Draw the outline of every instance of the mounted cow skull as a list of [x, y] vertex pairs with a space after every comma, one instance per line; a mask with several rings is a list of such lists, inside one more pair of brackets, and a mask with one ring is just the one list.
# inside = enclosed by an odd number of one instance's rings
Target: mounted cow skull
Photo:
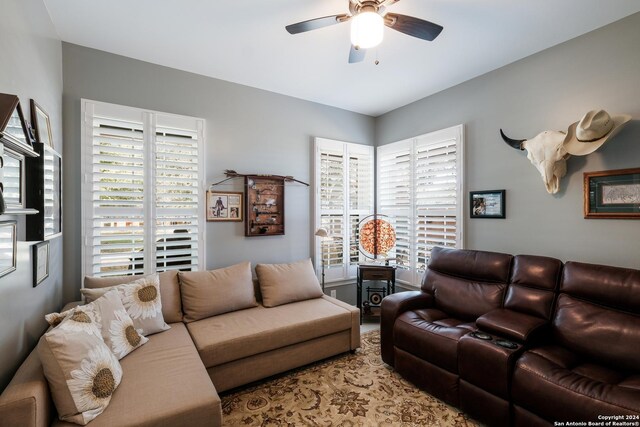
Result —
[[545, 184], [546, 189], [548, 193], [553, 194], [558, 193], [560, 179], [566, 174], [566, 161], [570, 156], [565, 149], [563, 144], [566, 136], [565, 132], [553, 131], [544, 131], [532, 139], [515, 140], [507, 137], [500, 128], [501, 136], [506, 143], [514, 148], [527, 151], [527, 157], [540, 173]]

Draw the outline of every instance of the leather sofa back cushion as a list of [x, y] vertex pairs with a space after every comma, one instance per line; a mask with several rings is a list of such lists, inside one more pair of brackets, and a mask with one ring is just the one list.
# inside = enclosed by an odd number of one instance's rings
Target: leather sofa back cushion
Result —
[[209, 271], [191, 272], [180, 272], [179, 276], [184, 315], [184, 322], [190, 322], [225, 313], [257, 306], [253, 285], [251, 265], [248, 261], [228, 267]]
[[[506, 254], [482, 251], [453, 249], [438, 247], [433, 247], [431, 254], [428, 269], [436, 271], [440, 273], [472, 281], [508, 283], [511, 263], [513, 256]], [[423, 290], [427, 292], [432, 291], [428, 282], [423, 281]]]
[[471, 321], [493, 309], [500, 308], [509, 277], [512, 255], [491, 252], [468, 250], [463, 250], [435, 247], [432, 251], [428, 268], [423, 277], [422, 290], [434, 296], [436, 307], [462, 320]]
[[636, 313], [640, 312], [640, 270], [574, 262], [566, 262], [559, 291], [583, 299], [592, 301], [598, 304]]
[[560, 281], [562, 269], [562, 262], [554, 258], [526, 255], [516, 255], [514, 259], [510, 282], [504, 304], [505, 308], [550, 320], [554, 297], [554, 293]]
[[432, 270], [427, 270], [425, 274], [425, 280], [429, 282], [432, 288], [431, 292], [434, 297], [435, 306], [442, 311], [458, 319], [466, 321], [474, 321], [480, 316], [490, 311], [501, 307], [502, 301], [507, 284], [480, 282], [448, 276], [439, 273]]
[[640, 360], [638, 356], [637, 345], [632, 344], [640, 342], [640, 316], [617, 311], [576, 299], [566, 294], [560, 294], [553, 322], [554, 337], [556, 342], [577, 353], [607, 364], [611, 366], [634, 371], [640, 371]]
[[302, 261], [286, 264], [259, 264], [255, 267], [259, 282], [264, 307], [273, 307], [292, 302], [322, 297], [323, 293], [313, 267], [310, 258]]
[[[176, 270], [159, 273], [160, 291], [160, 297], [162, 304], [162, 314], [165, 322], [170, 323], [181, 322], [183, 315], [182, 311], [179, 284]], [[132, 275], [130, 276], [125, 276], [107, 277], [103, 278], [86, 276], [84, 279], [84, 287], [89, 289], [110, 287], [125, 283], [129, 283], [142, 277], [141, 275]]]

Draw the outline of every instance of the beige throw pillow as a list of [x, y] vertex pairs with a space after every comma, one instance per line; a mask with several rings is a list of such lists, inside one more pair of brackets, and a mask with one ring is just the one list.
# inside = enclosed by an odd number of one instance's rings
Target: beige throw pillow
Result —
[[146, 336], [166, 330], [170, 328], [165, 322], [162, 313], [162, 305], [160, 296], [158, 274], [146, 276], [129, 283], [111, 287], [91, 289], [80, 289], [88, 303], [93, 301], [110, 291], [115, 289], [119, 291], [121, 300], [128, 314], [132, 318], [135, 329], [141, 331], [142, 335]]
[[256, 272], [259, 281], [262, 298], [262, 302], [265, 307], [273, 307], [292, 302], [299, 301], [321, 297], [323, 293], [310, 259], [288, 264], [258, 264], [256, 267]]
[[37, 349], [59, 418], [64, 421], [85, 425], [102, 413], [108, 405], [113, 394], [120, 383], [122, 376], [122, 369], [117, 359], [103, 341], [98, 330], [89, 315], [79, 310], [63, 320], [59, 327], [52, 329], [41, 337]]
[[180, 272], [179, 276], [184, 315], [184, 320], [186, 323], [224, 313], [257, 306], [254, 290], [250, 262], [245, 262], [225, 268], [200, 272]]

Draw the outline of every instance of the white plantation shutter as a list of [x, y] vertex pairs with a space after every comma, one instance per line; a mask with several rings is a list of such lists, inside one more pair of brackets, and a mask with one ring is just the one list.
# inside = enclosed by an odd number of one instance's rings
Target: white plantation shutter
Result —
[[462, 247], [462, 207], [464, 199], [462, 194], [463, 172], [463, 158], [462, 125], [407, 140], [383, 146], [378, 148], [378, 200], [379, 212], [391, 216], [396, 228], [397, 242], [394, 255], [398, 261], [398, 279], [411, 284], [418, 285], [428, 262], [433, 246]]
[[319, 273], [324, 261], [326, 282], [345, 280], [356, 276], [357, 262], [362, 260], [358, 247], [358, 224], [361, 219], [373, 213], [373, 147], [324, 139], [315, 138], [315, 228], [326, 227], [333, 240], [316, 238], [316, 268]]
[[383, 146], [378, 148], [378, 214], [387, 215], [394, 226], [396, 234], [396, 244], [393, 250], [388, 253], [389, 257], [396, 259], [397, 271], [397, 280], [410, 281], [412, 277], [411, 266], [411, 244], [413, 235], [411, 218], [413, 210], [412, 203], [412, 172], [413, 168], [412, 149], [413, 140], [409, 140]]
[[96, 276], [149, 273], [174, 269], [198, 269], [202, 254], [201, 247], [198, 243], [201, 220], [200, 167], [199, 154], [202, 131], [201, 120], [177, 116], [165, 115], [139, 109], [83, 100], [84, 123], [83, 140], [83, 172], [84, 274]]
[[333, 238], [330, 240], [324, 239], [320, 241], [322, 258], [326, 269], [342, 268], [344, 264], [344, 217], [343, 213], [345, 200], [345, 185], [344, 176], [345, 170], [343, 150], [339, 150], [334, 147], [320, 152], [319, 176], [320, 188], [320, 227], [324, 227]]

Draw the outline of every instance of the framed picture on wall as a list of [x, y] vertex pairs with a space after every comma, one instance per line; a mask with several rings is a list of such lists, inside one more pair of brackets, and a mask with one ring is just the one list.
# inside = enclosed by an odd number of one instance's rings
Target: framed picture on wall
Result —
[[640, 168], [627, 169], [591, 172], [584, 172], [584, 218], [590, 219], [594, 218], [615, 219], [640, 219]]
[[50, 259], [49, 250], [50, 246], [48, 241], [43, 241], [36, 244], [32, 246], [33, 250], [33, 287], [35, 287], [39, 284], [45, 279], [49, 276], [49, 257]]
[[242, 207], [243, 199], [243, 192], [230, 192], [212, 191], [207, 191], [206, 204], [206, 217], [207, 221], [243, 221], [243, 211]]
[[489, 191], [470, 191], [470, 218], [506, 218], [505, 205], [505, 190], [491, 190]]
[[35, 100], [31, 99], [31, 118], [34, 128], [36, 141], [43, 143], [53, 148], [53, 140], [50, 120], [49, 116], [43, 108], [35, 102]]
[[0, 277], [4, 276], [16, 270], [17, 238], [17, 221], [6, 221], [4, 222], [0, 222]]

